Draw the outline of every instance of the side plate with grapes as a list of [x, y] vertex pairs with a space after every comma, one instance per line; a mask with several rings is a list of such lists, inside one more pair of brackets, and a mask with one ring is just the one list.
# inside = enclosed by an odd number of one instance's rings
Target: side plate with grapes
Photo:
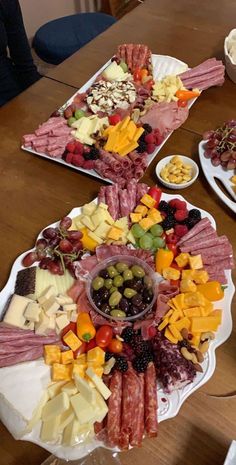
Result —
[[[202, 169], [207, 180], [215, 192], [220, 198], [230, 209], [236, 213], [236, 194], [233, 189], [233, 185], [230, 180], [234, 173], [235, 169], [230, 169], [226, 170], [221, 164], [214, 166], [210, 158], [206, 158], [205, 154], [206, 142], [207, 141], [203, 140], [199, 144], [199, 157]], [[231, 200], [216, 183], [217, 178], [224, 186], [227, 191], [234, 200]]]

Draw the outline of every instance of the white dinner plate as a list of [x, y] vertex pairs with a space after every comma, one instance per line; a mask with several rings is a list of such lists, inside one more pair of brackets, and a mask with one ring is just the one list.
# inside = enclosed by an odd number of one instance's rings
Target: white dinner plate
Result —
[[[154, 79], [161, 79], [167, 75], [175, 74], [179, 74], [187, 69], [188, 67], [185, 63], [173, 57], [153, 54], [152, 56], [153, 72]], [[84, 173], [112, 184], [113, 182], [107, 178], [104, 178], [98, 174], [95, 170], [90, 170], [75, 166], [66, 162], [65, 160], [51, 157], [43, 153], [38, 152], [30, 148], [26, 148], [22, 145], [21, 147], [23, 150], [31, 153], [48, 159], [54, 161], [63, 165]], [[111, 61], [110, 60], [102, 66], [71, 98], [60, 108], [60, 110], [65, 108], [73, 102], [73, 100], [77, 93], [82, 93], [86, 91], [92, 84], [95, 80], [98, 75], [108, 66]], [[148, 155], [147, 159], [148, 161], [148, 167], [156, 156], [162, 147], [171, 135], [173, 131], [172, 131], [155, 150], [152, 154]], [[189, 101], [188, 106], [190, 108], [196, 100], [196, 98]]]
[[[159, 404], [158, 413], [158, 422], [172, 418], [177, 415], [180, 408], [183, 403], [195, 390], [199, 388], [209, 380], [215, 369], [216, 364], [215, 351], [218, 346], [224, 343], [231, 333], [232, 327], [231, 304], [235, 289], [231, 277], [231, 270], [226, 271], [227, 281], [227, 287], [224, 294], [224, 299], [216, 303], [218, 308], [223, 308], [223, 318], [222, 323], [216, 334], [215, 338], [211, 343], [207, 356], [203, 364], [203, 373], [197, 373], [194, 382], [184, 387], [169, 394], [164, 393], [161, 387], [158, 388], [158, 400]], [[31, 433], [25, 435], [20, 439], [30, 441], [39, 445], [55, 455], [65, 460], [74, 460], [79, 459], [86, 455], [98, 447], [107, 447], [99, 441], [93, 439], [88, 443], [79, 445], [72, 447], [67, 447], [56, 444], [43, 443], [40, 439], [40, 424], [38, 424]], [[23, 256], [28, 252], [25, 252], [18, 257], [14, 263], [7, 283], [0, 293], [0, 318], [3, 313], [5, 305], [9, 298], [14, 292], [15, 284], [17, 273], [22, 267], [21, 263]], [[13, 436], [18, 439], [16, 423], [19, 420], [16, 414], [6, 406], [0, 396], [0, 418]], [[201, 211], [202, 217], [208, 217], [213, 227], [216, 228], [216, 224], [214, 219], [209, 213], [187, 202], [188, 209], [197, 208]], [[19, 364], [9, 368], [12, 370], [12, 389], [15, 390], [15, 396], [18, 396], [18, 387], [14, 382], [14, 377], [15, 367], [19, 367]], [[162, 193], [162, 199], [168, 201], [173, 197], [178, 199], [185, 200], [181, 195], [173, 195]], [[72, 210], [69, 215], [72, 218], [81, 213], [81, 207], [77, 207]], [[1, 392], [1, 369], [0, 370], [0, 394]], [[57, 226], [57, 222], [49, 226], [53, 227]]]
[[[236, 213], [236, 194], [232, 188], [233, 185], [230, 179], [234, 174], [234, 170], [225, 170], [221, 165], [217, 166], [213, 166], [210, 159], [205, 157], [204, 154], [206, 141], [202, 140], [199, 144], [199, 157], [202, 169], [207, 180], [215, 192], [226, 205], [232, 210]], [[218, 179], [224, 186], [232, 198], [233, 200], [226, 196], [224, 192], [220, 188], [214, 179]]]

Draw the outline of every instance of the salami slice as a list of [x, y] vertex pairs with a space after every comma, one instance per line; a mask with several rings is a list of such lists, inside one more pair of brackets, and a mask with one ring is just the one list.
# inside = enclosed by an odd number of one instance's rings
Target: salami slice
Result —
[[119, 189], [117, 184], [113, 184], [112, 186], [107, 186], [106, 189], [106, 203], [108, 206], [108, 210], [113, 219], [115, 220], [118, 218], [119, 214], [119, 200], [118, 195]]
[[43, 356], [43, 347], [42, 345], [40, 346], [31, 348], [30, 350], [22, 352], [19, 352], [15, 354], [6, 356], [4, 357], [0, 357], [0, 368], [8, 366], [11, 366], [22, 362], [35, 360]]
[[140, 374], [136, 374], [137, 386], [137, 394], [138, 403], [136, 404], [135, 415], [133, 418], [131, 435], [130, 438], [130, 443], [132, 446], [136, 446], [140, 447], [142, 443], [142, 439], [144, 434], [144, 400], [145, 402], [144, 395], [144, 375], [145, 374], [141, 373]]
[[134, 69], [138, 68], [138, 64], [139, 54], [140, 44], [135, 44], [133, 48], [132, 57], [132, 65], [133, 69]]
[[205, 239], [200, 241], [200, 245], [198, 241], [197, 242], [189, 246], [185, 246], [181, 245], [180, 248], [181, 252], [191, 252], [196, 251], [200, 254], [202, 250], [208, 250], [209, 247], [218, 247], [219, 249], [226, 244], [228, 244], [228, 240], [226, 236], [216, 237], [209, 236]]
[[189, 239], [194, 237], [196, 235], [201, 231], [210, 226], [211, 226], [210, 220], [208, 218], [204, 218], [198, 222], [188, 233], [183, 236], [177, 244], [179, 246]]
[[205, 265], [204, 267], [206, 270], [207, 271], [215, 273], [222, 272], [223, 270], [227, 270], [232, 269], [235, 267], [234, 261], [232, 257], [229, 257], [229, 258], [221, 260], [214, 261], [216, 262], [212, 265]]
[[106, 188], [107, 187], [104, 186], [100, 187], [100, 189], [98, 195], [98, 203], [106, 203], [106, 195], [105, 197]]
[[136, 205], [138, 204], [140, 200], [143, 196], [148, 191], [149, 187], [149, 186], [144, 183], [139, 183], [137, 184], [136, 195]]
[[121, 425], [121, 416], [122, 394], [122, 376], [121, 372], [115, 371], [111, 379], [109, 388], [112, 393], [108, 401], [108, 405], [107, 426], [107, 430], [109, 445], [113, 447], [119, 444], [119, 440]]
[[127, 191], [127, 189], [120, 189], [119, 192], [119, 197], [120, 213], [120, 217], [127, 216], [128, 216], [131, 210], [130, 209], [130, 203], [129, 194]]
[[130, 378], [130, 364], [128, 371], [123, 374], [123, 391], [122, 404], [121, 427], [119, 439], [119, 446], [122, 450], [124, 449], [128, 449], [129, 445], [129, 439], [131, 432], [132, 423], [133, 415], [133, 398], [134, 390], [133, 392], [134, 384]]
[[130, 212], [132, 212], [134, 209], [136, 205], [136, 198], [137, 182], [133, 179], [129, 181], [127, 184], [127, 191], [129, 195], [130, 208]]
[[148, 367], [145, 373], [145, 426], [146, 432], [149, 437], [156, 437], [158, 432], [157, 411], [158, 406], [157, 399], [157, 388], [156, 373], [155, 368], [153, 363], [151, 362]]
[[197, 242], [197, 241], [201, 241], [201, 240], [211, 236], [212, 237], [217, 237], [217, 233], [216, 232], [212, 226], [209, 226], [199, 233], [197, 234], [192, 238], [183, 242], [182, 245], [182, 246], [186, 246], [191, 245]]

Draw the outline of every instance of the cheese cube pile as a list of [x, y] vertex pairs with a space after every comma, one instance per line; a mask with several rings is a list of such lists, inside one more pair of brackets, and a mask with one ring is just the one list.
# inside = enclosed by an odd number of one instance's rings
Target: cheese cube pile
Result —
[[156, 81], [153, 87], [153, 96], [158, 102], [167, 101], [165, 102], [177, 101], [178, 99], [175, 95], [178, 90], [183, 90], [185, 89], [181, 80], [178, 76], [174, 75], [169, 75], [160, 80], [161, 81]]
[[144, 131], [143, 127], [138, 128], [135, 124], [131, 119], [129, 115], [120, 122], [115, 125], [111, 125], [103, 131], [103, 136], [108, 138], [104, 148], [108, 151], [118, 153], [121, 157], [126, 155], [137, 148], [139, 144], [137, 142], [140, 137]]
[[95, 139], [92, 136], [98, 131], [99, 131], [109, 124], [108, 117], [100, 118], [96, 115], [92, 115], [88, 117], [84, 117], [84, 116], [80, 118], [72, 124], [72, 128], [76, 129], [72, 131], [72, 135], [82, 143], [84, 143], [88, 145], [92, 145], [95, 143]]
[[171, 280], [180, 280], [180, 291], [184, 293], [185, 292], [195, 292], [197, 289], [197, 284], [205, 284], [209, 280], [209, 276], [206, 270], [203, 269], [203, 265], [201, 255], [192, 256], [188, 253], [181, 253], [175, 257], [175, 261], [179, 267], [185, 267], [189, 265], [190, 269], [179, 270], [171, 266], [162, 269], [162, 274], [165, 279]]
[[158, 327], [160, 331], [165, 329], [164, 334], [169, 341], [175, 344], [182, 340], [181, 330], [186, 328], [193, 337], [188, 342], [193, 346], [198, 348], [202, 332], [217, 331], [218, 327], [221, 323], [222, 317], [222, 310], [213, 310], [213, 304], [199, 292], [187, 292], [185, 293], [181, 293], [171, 299], [167, 302], [170, 308], [170, 309], [164, 316]]
[[141, 204], [137, 205], [137, 206], [134, 211], [134, 213], [130, 213], [130, 218], [132, 223], [138, 223], [145, 231], [149, 230], [152, 226], [159, 223], [163, 221], [163, 219], [160, 212], [154, 207], [156, 203], [156, 202], [149, 194], [145, 194], [140, 200]]
[[83, 236], [81, 240], [85, 249], [92, 251], [94, 251], [97, 246], [105, 242], [108, 244], [126, 244], [128, 240], [135, 241], [132, 234], [129, 232], [127, 216], [114, 221], [108, 211], [108, 206], [102, 202], [98, 205], [94, 202], [90, 202], [92, 203], [86, 204], [82, 208], [82, 213], [72, 220], [72, 224], [70, 229], [77, 230], [82, 230]]

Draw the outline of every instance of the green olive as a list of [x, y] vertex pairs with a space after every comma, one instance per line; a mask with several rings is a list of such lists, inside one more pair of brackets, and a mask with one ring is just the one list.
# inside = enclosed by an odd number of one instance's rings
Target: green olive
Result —
[[104, 279], [102, 277], [98, 276], [97, 277], [93, 279], [92, 284], [92, 288], [95, 290], [99, 290], [102, 286], [103, 288], [104, 283]]
[[133, 289], [129, 288], [125, 288], [123, 295], [127, 298], [129, 299], [133, 297], [133, 296], [137, 294], [137, 293], [138, 292]]
[[124, 311], [117, 309], [113, 309], [110, 313], [110, 315], [114, 317], [118, 317], [122, 318], [126, 317], [126, 313]]
[[122, 297], [122, 294], [120, 292], [116, 291], [114, 291], [111, 295], [109, 299], [109, 305], [112, 307], [114, 307], [118, 305]]
[[123, 281], [124, 281], [121, 275], [118, 275], [114, 277], [113, 281], [113, 285], [117, 287], [119, 287], [123, 285]]
[[121, 273], [128, 269], [128, 265], [122, 262], [120, 262], [115, 265], [115, 266], [118, 272]]
[[111, 289], [113, 285], [113, 283], [112, 279], [109, 278], [104, 281], [104, 285], [107, 289]]
[[143, 280], [144, 283], [147, 289], [151, 289], [153, 285], [152, 278], [151, 280], [150, 276], [146, 275]]
[[110, 294], [115, 293], [113, 292], [118, 291], [118, 288], [114, 286], [112, 286], [109, 290]]
[[125, 270], [123, 273], [123, 277], [124, 281], [133, 279], [133, 274], [131, 270], [129, 269]]
[[108, 267], [107, 270], [108, 273], [110, 278], [113, 278], [118, 275], [118, 272], [115, 267], [111, 265], [111, 266]]
[[135, 277], [141, 278], [145, 276], [145, 272], [143, 268], [137, 265], [135, 265], [131, 267], [132, 272]]

